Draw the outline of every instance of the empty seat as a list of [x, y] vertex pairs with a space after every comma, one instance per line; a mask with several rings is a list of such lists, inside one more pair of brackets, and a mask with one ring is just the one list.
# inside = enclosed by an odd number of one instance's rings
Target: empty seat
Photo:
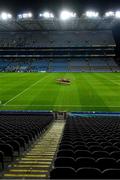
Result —
[[91, 155], [90, 151], [86, 150], [79, 150], [75, 152], [75, 156], [76, 158], [87, 157], [92, 157], [92, 153]]
[[75, 156], [73, 151], [69, 150], [59, 150], [57, 154], [57, 157], [69, 157], [74, 158], [74, 156]]
[[60, 157], [56, 159], [54, 163], [54, 166], [57, 167], [68, 167], [75, 168], [75, 162], [73, 158], [67, 157]]
[[110, 156], [115, 159], [118, 160], [120, 159], [120, 151], [115, 151], [111, 153], [110, 152]]
[[116, 169], [114, 168], [112, 169], [108, 169], [104, 170], [102, 174], [102, 178], [107, 179], [120, 179], [120, 169]]
[[60, 144], [60, 146], [63, 145], [71, 145], [72, 147], [73, 143], [71, 141], [63, 140], [62, 140]]
[[8, 140], [10, 141], [6, 141], [7, 144], [8, 142], [9, 146], [10, 144], [12, 148], [13, 146], [13, 151], [17, 153], [18, 154], [15, 154], [19, 156], [20, 154], [20, 145], [17, 141], [13, 140], [14, 141], [10, 140], [12, 141]]
[[80, 140], [81, 141], [75, 141], [73, 142], [73, 146], [84, 146], [86, 144], [84, 142]]
[[100, 146], [90, 146], [89, 149], [91, 152], [98, 151], [102, 151], [104, 149]]
[[0, 153], [0, 171], [4, 169], [4, 154], [1, 150]]
[[78, 169], [82, 167], [96, 167], [96, 164], [94, 159], [92, 158], [86, 157], [82, 157], [84, 158], [78, 158], [76, 161], [76, 169]]
[[12, 146], [8, 144], [0, 144], [0, 152], [1, 150], [4, 154], [6, 158], [6, 161], [10, 161], [13, 160], [14, 154], [14, 152]]
[[120, 148], [120, 143], [118, 142], [117, 142], [113, 144], [115, 147]]
[[88, 147], [93, 146], [98, 146], [100, 144], [97, 142], [92, 141], [94, 142], [89, 142], [86, 144]]
[[101, 146], [104, 147], [112, 145], [110, 142], [104, 142], [100, 143]]
[[59, 150], [73, 150], [73, 146], [71, 145], [66, 144], [62, 144], [61, 146], [60, 144]]
[[113, 144], [118, 142], [119, 141], [115, 138], [108, 141]]
[[106, 146], [108, 147], [104, 147], [104, 150], [110, 153], [114, 151], [119, 151], [119, 148], [118, 147]]
[[74, 151], [81, 150], [88, 150], [88, 148], [84, 145], [77, 145], [75, 146], [74, 147]]
[[13, 139], [19, 143], [21, 148], [23, 149], [21, 150], [25, 150], [26, 148], [26, 144], [24, 138], [20, 137], [16, 137]]
[[92, 153], [92, 157], [96, 159], [100, 158], [109, 157], [110, 157], [109, 153], [105, 151], [95, 151]]
[[118, 163], [114, 160], [116, 159], [110, 158], [100, 158], [95, 162], [97, 163], [96, 166], [98, 168], [103, 171], [103, 170], [111, 168], [118, 168]]
[[57, 168], [53, 169], [50, 173], [50, 179], [75, 179], [75, 173], [74, 169], [67, 167], [63, 167], [61, 168]]
[[101, 177], [101, 171], [99, 169], [95, 168], [80, 168], [79, 170], [78, 168], [76, 175], [76, 179], [100, 179]]

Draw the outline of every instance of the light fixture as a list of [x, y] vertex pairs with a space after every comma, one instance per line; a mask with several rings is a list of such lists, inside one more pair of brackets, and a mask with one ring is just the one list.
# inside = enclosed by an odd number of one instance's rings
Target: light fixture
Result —
[[76, 13], [71, 12], [66, 10], [65, 10], [61, 12], [60, 15], [60, 19], [64, 21], [65, 20], [72, 19], [70, 18], [75, 18], [76, 17]]

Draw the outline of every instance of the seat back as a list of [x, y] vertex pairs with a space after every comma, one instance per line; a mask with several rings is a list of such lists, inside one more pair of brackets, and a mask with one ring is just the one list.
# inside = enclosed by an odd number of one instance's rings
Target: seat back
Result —
[[101, 177], [101, 171], [99, 169], [95, 168], [81, 168], [77, 170], [76, 177], [78, 179], [83, 179], [81, 178], [86, 179], [100, 179]]
[[50, 179], [75, 179], [75, 173], [74, 169], [67, 167], [60, 167], [53, 169], [50, 173]]

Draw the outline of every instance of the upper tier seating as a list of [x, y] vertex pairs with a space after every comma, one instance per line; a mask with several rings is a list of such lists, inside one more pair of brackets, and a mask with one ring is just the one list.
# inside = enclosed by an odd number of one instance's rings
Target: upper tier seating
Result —
[[104, 31], [69, 31], [51, 32], [53, 31], [45, 32], [34, 32], [36, 33], [30, 32], [19, 32], [15, 33], [15, 32], [8, 33], [6, 32], [0, 33], [0, 47], [83, 47], [87, 46], [86, 47], [97, 45], [106, 46], [111, 45], [115, 45], [115, 42], [113, 38], [112, 31], [108, 30]]

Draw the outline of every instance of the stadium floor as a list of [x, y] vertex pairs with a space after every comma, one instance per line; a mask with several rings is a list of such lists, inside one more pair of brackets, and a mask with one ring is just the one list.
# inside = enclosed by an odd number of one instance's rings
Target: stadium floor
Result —
[[[69, 111], [98, 111], [115, 112], [120, 111], [120, 73], [0, 73], [0, 110], [46, 110]], [[60, 78], [67, 78], [71, 80], [71, 84], [67, 85], [57, 84], [56, 80]]]

